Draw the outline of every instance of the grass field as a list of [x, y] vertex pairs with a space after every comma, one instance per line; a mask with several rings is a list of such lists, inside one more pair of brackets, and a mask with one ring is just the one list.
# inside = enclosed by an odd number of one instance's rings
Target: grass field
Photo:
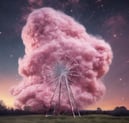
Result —
[[27, 116], [0, 116], [0, 123], [129, 123], [129, 116], [127, 117], [117, 117], [105, 115], [87, 115], [79, 117], [74, 118], [71, 116], [52, 116], [46, 117], [42, 115], [27, 115], [29, 116], [25, 115]]

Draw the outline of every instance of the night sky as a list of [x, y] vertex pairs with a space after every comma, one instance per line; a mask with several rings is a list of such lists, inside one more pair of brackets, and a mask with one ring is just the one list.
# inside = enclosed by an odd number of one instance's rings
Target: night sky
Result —
[[23, 56], [24, 52], [24, 47], [22, 43], [21, 34], [21, 30], [25, 23], [28, 13], [34, 9], [43, 7], [48, 6], [62, 11], [67, 14], [71, 16], [80, 23], [86, 27], [87, 32], [93, 35], [104, 38], [111, 46], [113, 51], [114, 58], [112, 64], [108, 73], [103, 79], [105, 85], [107, 89], [106, 93], [102, 100], [93, 105], [89, 106], [88, 109], [95, 109], [100, 106], [103, 109], [113, 109], [117, 106], [126, 106], [129, 110], [129, 1], [127, 0], [27, 0], [0, 0], [0, 100], [4, 101], [7, 106], [13, 106], [13, 97], [10, 95], [9, 90], [11, 86], [15, 85], [20, 82], [21, 77], [18, 74], [18, 58]]

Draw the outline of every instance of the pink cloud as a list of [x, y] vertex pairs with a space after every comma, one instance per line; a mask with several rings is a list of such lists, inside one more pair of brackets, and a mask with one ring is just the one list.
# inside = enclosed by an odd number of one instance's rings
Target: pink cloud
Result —
[[100, 78], [107, 73], [112, 60], [112, 52], [110, 47], [108, 43], [103, 40], [93, 36], [87, 33], [83, 25], [77, 23], [74, 19], [67, 15], [59, 11], [57, 11], [51, 8], [42, 8], [34, 11], [28, 16], [27, 22], [22, 31], [22, 36], [23, 42], [25, 46], [25, 53], [24, 57], [19, 59], [19, 73], [23, 78], [20, 84], [12, 88], [11, 92], [15, 97], [15, 106], [19, 108], [23, 108], [25, 106], [30, 106], [32, 110], [36, 111], [39, 110], [46, 110], [54, 106], [59, 104], [60, 110], [67, 110], [71, 109], [71, 107], [75, 108], [75, 103], [78, 108], [81, 109], [85, 108], [86, 106], [95, 102], [103, 96], [105, 91], [105, 87]]

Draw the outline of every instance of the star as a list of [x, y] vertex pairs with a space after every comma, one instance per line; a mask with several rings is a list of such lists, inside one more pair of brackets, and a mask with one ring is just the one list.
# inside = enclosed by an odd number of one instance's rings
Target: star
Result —
[[113, 34], [113, 37], [116, 38], [117, 38], [117, 34]]

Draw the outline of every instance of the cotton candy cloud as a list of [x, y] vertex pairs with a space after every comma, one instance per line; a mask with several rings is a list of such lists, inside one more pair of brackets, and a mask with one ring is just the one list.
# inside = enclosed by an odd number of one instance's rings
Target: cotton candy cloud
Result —
[[22, 108], [25, 106], [30, 106], [32, 110], [36, 111], [41, 110], [47, 110], [57, 105], [60, 107], [60, 110], [67, 110], [78, 107], [78, 109], [82, 109], [90, 104], [94, 103], [100, 99], [104, 95], [105, 87], [101, 79], [108, 71], [112, 60], [112, 51], [109, 44], [104, 41], [104, 40], [88, 34], [84, 26], [75, 21], [73, 18], [59, 11], [57, 11], [51, 8], [42, 8], [34, 11], [29, 15], [26, 24], [23, 28], [22, 32], [22, 36], [23, 42], [25, 46], [25, 53], [24, 57], [19, 59], [19, 73], [23, 78], [19, 85], [12, 88], [11, 93], [15, 98], [15, 106], [18, 108]]

